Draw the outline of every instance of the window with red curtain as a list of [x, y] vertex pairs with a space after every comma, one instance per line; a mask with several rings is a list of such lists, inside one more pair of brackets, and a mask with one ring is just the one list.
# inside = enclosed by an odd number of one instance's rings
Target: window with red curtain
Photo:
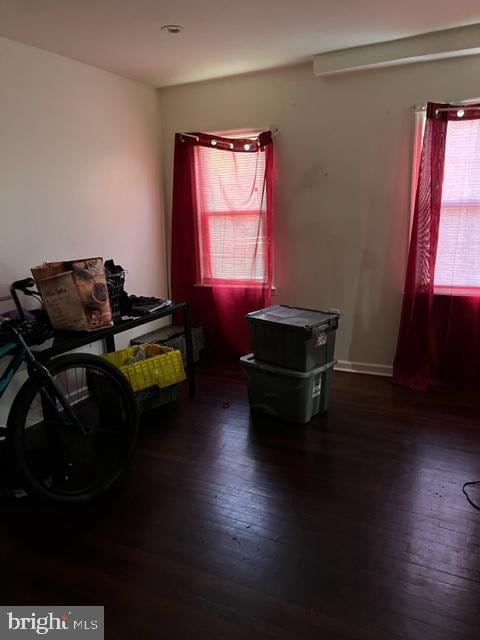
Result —
[[425, 111], [425, 124], [418, 175], [413, 219], [393, 377], [394, 383], [417, 389], [426, 389], [430, 385], [452, 385], [473, 388], [480, 387], [480, 106], [478, 102], [469, 101], [463, 105], [444, 103], [427, 103]]
[[171, 282], [173, 300], [188, 300], [191, 305], [193, 322], [204, 327], [209, 345], [243, 354], [252, 350], [246, 314], [271, 305], [273, 258], [274, 181], [274, 156], [272, 132], [267, 130], [259, 132], [248, 131], [216, 133], [188, 132], [175, 134], [175, 145], [172, 220]]
[[449, 121], [446, 137], [445, 161], [440, 216], [439, 231], [434, 280], [434, 294], [480, 296], [480, 120], [461, 120]]
[[[263, 285], [267, 279], [267, 227], [266, 223], [267, 193], [265, 186], [265, 153], [235, 153], [213, 147], [196, 146], [194, 152], [195, 164], [199, 249], [199, 271], [202, 284]], [[241, 138], [248, 138], [245, 132]]]

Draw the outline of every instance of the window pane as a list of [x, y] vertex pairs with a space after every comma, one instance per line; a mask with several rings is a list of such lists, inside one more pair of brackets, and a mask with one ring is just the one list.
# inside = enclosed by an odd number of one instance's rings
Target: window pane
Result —
[[210, 266], [209, 264], [210, 277], [217, 279], [240, 280], [256, 280], [263, 281], [265, 277], [264, 267], [265, 259], [262, 224], [263, 216], [258, 214], [230, 215], [214, 215], [208, 216], [208, 237]]
[[480, 205], [480, 120], [450, 121], [447, 128], [445, 166], [442, 194], [442, 203], [476, 202]]
[[[445, 164], [438, 246], [435, 271], [435, 287], [480, 287], [480, 120], [469, 121], [449, 121], [447, 130]], [[457, 293], [464, 293], [460, 289]]]
[[265, 152], [244, 153], [206, 147], [195, 147], [195, 153], [197, 184], [197, 199], [200, 235], [200, 261], [202, 272], [202, 281], [208, 281], [212, 279], [246, 281], [264, 281], [266, 277], [266, 263], [264, 214], [266, 207], [264, 186], [265, 178]]
[[265, 168], [265, 156], [264, 152], [254, 153], [246, 153], [232, 152], [204, 147], [196, 147], [198, 173], [200, 180], [197, 186], [203, 210], [211, 212], [240, 210], [259, 211], [262, 207]]
[[435, 276], [435, 286], [480, 286], [480, 205], [470, 205], [450, 206], [442, 205]]

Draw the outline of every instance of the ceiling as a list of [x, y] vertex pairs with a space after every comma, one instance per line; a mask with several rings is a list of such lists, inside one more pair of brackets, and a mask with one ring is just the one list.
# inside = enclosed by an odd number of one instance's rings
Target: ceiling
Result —
[[[480, 1], [474, 0], [315, 0], [0, 0], [0, 36], [15, 40], [157, 86], [184, 83], [286, 65], [310, 59], [313, 54], [394, 39], [431, 31], [480, 22]], [[160, 30], [161, 26], [168, 23], [180, 24], [185, 28], [179, 35], [171, 35]]]

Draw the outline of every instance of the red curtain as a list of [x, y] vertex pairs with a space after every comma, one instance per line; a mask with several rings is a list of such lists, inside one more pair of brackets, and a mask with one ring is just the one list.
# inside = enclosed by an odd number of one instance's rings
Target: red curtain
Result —
[[177, 134], [175, 141], [171, 260], [172, 296], [174, 300], [187, 300], [191, 301], [193, 321], [203, 327], [211, 344], [240, 353], [248, 352], [251, 347], [245, 315], [249, 312], [270, 305], [271, 297], [273, 250], [273, 145], [270, 131], [251, 138], [229, 138], [201, 133]]
[[[477, 385], [480, 381], [480, 274], [472, 261], [477, 254], [474, 247], [480, 245], [480, 188], [477, 194], [472, 191], [472, 166], [477, 166], [480, 177], [480, 154], [471, 153], [466, 145], [460, 149], [469, 121], [480, 119], [480, 105], [472, 105], [464, 109], [450, 105], [429, 103], [427, 107], [425, 132], [421, 157], [399, 333], [394, 368], [393, 382], [416, 389], [426, 389], [430, 384]], [[478, 148], [480, 138], [472, 148]]]

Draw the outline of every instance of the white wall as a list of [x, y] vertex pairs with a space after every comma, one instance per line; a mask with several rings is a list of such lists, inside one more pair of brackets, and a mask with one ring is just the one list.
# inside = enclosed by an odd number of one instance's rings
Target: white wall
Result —
[[44, 261], [93, 256], [113, 257], [128, 270], [127, 286], [128, 292], [165, 296], [167, 288], [160, 148], [160, 126], [157, 97], [152, 88], [68, 59], [0, 38], [0, 297], [13, 280], [29, 276], [29, 268]]
[[2, 218], [0, 241], [0, 286], [29, 274], [29, 267], [46, 260], [99, 255], [114, 258], [128, 269], [129, 286], [135, 291], [166, 294], [160, 155], [160, 137], [158, 111], [154, 89], [71, 60], [0, 38], [0, 142], [0, 210]]
[[170, 212], [174, 131], [218, 130], [277, 125], [277, 196], [275, 281], [278, 287], [278, 301], [313, 308], [340, 308], [343, 314], [337, 342], [337, 356], [339, 360], [379, 364], [378, 371], [388, 371], [393, 361], [400, 311], [408, 244], [413, 106], [431, 100], [461, 99], [480, 95], [480, 59], [473, 57], [346, 74], [325, 78], [314, 77], [311, 64], [225, 79], [167, 88], [159, 91], [163, 127], [167, 208]]

